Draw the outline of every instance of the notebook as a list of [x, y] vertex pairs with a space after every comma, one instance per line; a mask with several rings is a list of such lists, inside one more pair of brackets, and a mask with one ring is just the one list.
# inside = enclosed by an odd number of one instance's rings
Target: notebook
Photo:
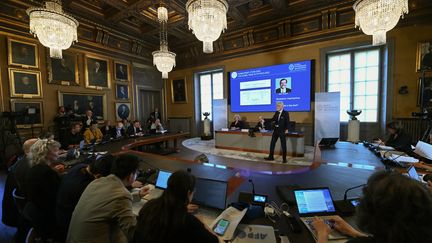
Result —
[[[294, 190], [294, 194], [295, 198], [297, 204], [300, 217], [302, 221], [306, 226], [316, 240], [317, 240], [317, 234], [312, 224], [312, 223], [316, 215], [317, 216], [325, 221], [324, 222], [332, 228], [333, 223], [331, 219], [336, 216], [336, 210], [329, 188], [313, 188], [309, 189], [298, 189]], [[330, 240], [341, 239], [345, 239], [348, 237], [334, 230], [333, 229], [329, 235]]]
[[155, 186], [155, 188], [148, 193], [144, 198], [144, 199], [149, 200], [157, 198], [161, 196], [163, 192], [167, 187], [168, 180], [172, 173], [168, 171], [160, 170], [159, 170], [156, 181]]

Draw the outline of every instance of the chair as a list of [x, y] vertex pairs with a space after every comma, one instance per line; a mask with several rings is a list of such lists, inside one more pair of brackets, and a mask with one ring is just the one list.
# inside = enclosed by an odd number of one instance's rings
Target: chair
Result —
[[23, 210], [26, 203], [27, 202], [25, 197], [17, 194], [17, 188], [13, 189], [12, 194], [15, 204], [20, 214], [22, 213], [22, 209]]

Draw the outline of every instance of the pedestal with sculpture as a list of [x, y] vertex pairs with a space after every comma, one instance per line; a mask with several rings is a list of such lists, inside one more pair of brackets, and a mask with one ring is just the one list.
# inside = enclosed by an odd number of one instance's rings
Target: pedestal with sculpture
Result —
[[358, 142], [360, 138], [359, 139], [360, 127], [360, 121], [355, 117], [359, 115], [360, 115], [362, 111], [360, 110], [350, 110], [346, 112], [350, 115], [350, 119], [348, 123], [348, 136], [347, 141], [354, 142]]
[[213, 139], [213, 136], [211, 130], [211, 122], [209, 118], [207, 117], [211, 114], [208, 112], [204, 112], [203, 114], [205, 117], [203, 121], [203, 132], [201, 136], [201, 140], [209, 140]]

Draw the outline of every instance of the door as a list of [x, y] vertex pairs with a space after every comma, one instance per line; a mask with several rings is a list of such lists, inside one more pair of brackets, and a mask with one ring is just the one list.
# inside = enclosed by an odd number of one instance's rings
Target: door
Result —
[[162, 114], [162, 119], [166, 119], [164, 116], [162, 106], [161, 96], [161, 92], [160, 91], [150, 90], [145, 90], [141, 89], [139, 93], [139, 104], [137, 108], [137, 114], [139, 115], [139, 119], [143, 125], [150, 116], [150, 113], [154, 111], [155, 108], [158, 108], [160, 113]]

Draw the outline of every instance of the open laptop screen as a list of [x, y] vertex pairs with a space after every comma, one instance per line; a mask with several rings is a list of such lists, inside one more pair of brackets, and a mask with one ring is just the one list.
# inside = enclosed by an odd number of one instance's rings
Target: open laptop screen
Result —
[[220, 209], [226, 209], [227, 186], [227, 182], [201, 178], [196, 179], [195, 191], [193, 199], [193, 202], [203, 206]]
[[156, 181], [156, 185], [155, 185], [157, 188], [166, 189], [167, 187], [168, 180], [172, 173], [167, 171], [159, 170], [158, 176]]
[[332, 213], [336, 212], [330, 192], [328, 188], [318, 188], [316, 189], [312, 189], [294, 190], [294, 193], [298, 208], [300, 214], [315, 214]]
[[421, 181], [417, 172], [414, 166], [411, 166], [408, 170], [408, 176], [413, 179], [419, 181]]

